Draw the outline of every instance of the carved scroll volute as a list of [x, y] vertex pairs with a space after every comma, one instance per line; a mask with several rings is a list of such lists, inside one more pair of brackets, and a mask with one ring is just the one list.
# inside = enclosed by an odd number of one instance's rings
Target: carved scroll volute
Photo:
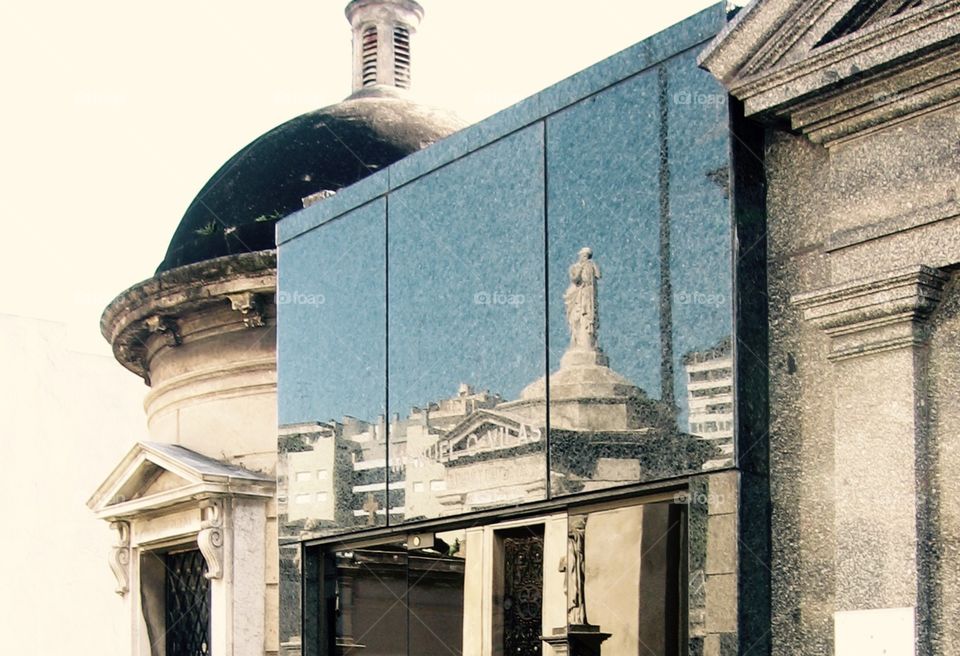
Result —
[[197, 536], [198, 547], [207, 564], [207, 571], [204, 576], [208, 579], [218, 579], [222, 577], [223, 571], [223, 506], [221, 500], [205, 500], [200, 503], [201, 517], [201, 529]]
[[119, 521], [110, 523], [111, 529], [118, 532], [118, 543], [110, 549], [109, 564], [117, 581], [116, 593], [124, 597], [129, 590], [130, 544], [130, 525], [126, 522]]

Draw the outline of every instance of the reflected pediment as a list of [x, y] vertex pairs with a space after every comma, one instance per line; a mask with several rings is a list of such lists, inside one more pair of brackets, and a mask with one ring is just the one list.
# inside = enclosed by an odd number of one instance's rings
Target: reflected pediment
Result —
[[744, 102], [745, 114], [785, 120], [814, 141], [829, 145], [883, 124], [951, 103], [960, 93], [960, 84], [955, 79], [960, 63], [956, 36], [960, 35], [960, 10], [955, 3], [940, 0], [762, 0], [742, 9], [699, 58], [699, 63], [723, 82], [732, 95]]
[[488, 410], [478, 410], [471, 414], [451, 430], [449, 434], [435, 444], [425, 455], [441, 462], [454, 461], [462, 457], [477, 456], [486, 453], [508, 451], [541, 441], [543, 430], [541, 426], [529, 425], [507, 415]]
[[115, 519], [136, 515], [146, 511], [174, 507], [215, 496], [233, 495], [270, 497], [275, 483], [273, 477], [244, 469], [235, 465], [210, 458], [179, 445], [149, 442], [141, 442], [136, 444], [114, 469], [90, 499], [87, 505], [102, 518]]

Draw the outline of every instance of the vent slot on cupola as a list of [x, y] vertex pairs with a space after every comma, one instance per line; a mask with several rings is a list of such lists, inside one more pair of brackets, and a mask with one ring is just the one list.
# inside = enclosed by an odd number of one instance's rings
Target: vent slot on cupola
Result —
[[362, 37], [362, 82], [364, 87], [371, 86], [377, 83], [378, 34], [376, 26], [369, 26], [363, 30]]
[[376, 95], [388, 95], [393, 92], [410, 90], [412, 82], [411, 55], [412, 42], [423, 15], [423, 9], [416, 0], [351, 0], [346, 8], [345, 13], [353, 29], [352, 49], [353, 57], [352, 93], [365, 96]]
[[411, 68], [410, 43], [410, 34], [408, 28], [401, 26], [396, 26], [393, 33], [395, 66], [394, 74], [395, 84], [397, 87], [406, 89], [410, 87], [410, 72]]

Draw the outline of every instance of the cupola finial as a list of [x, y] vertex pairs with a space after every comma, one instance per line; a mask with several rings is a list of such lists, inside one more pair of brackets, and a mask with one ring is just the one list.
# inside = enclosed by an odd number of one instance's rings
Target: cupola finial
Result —
[[409, 89], [411, 81], [411, 39], [423, 16], [424, 10], [415, 0], [352, 0], [346, 7], [345, 13], [353, 29], [353, 73], [352, 92], [356, 93], [364, 89], [380, 85], [402, 89]]

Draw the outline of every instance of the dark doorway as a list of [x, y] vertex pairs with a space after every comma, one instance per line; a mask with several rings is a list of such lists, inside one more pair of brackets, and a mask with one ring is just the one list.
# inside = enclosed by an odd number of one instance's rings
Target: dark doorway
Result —
[[164, 601], [166, 656], [205, 656], [210, 654], [210, 581], [205, 577], [206, 563], [198, 549], [168, 553], [164, 557], [165, 574], [164, 589]]

